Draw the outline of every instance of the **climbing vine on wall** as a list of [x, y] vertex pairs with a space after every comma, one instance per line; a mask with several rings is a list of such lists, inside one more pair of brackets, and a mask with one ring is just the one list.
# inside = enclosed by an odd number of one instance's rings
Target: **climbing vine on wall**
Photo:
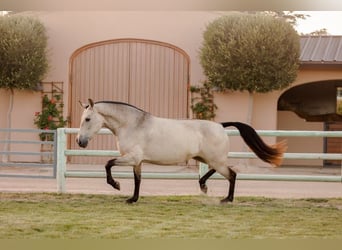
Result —
[[[34, 124], [40, 129], [47, 130], [56, 130], [57, 128], [66, 126], [68, 121], [66, 118], [65, 120], [62, 113], [63, 111], [63, 104], [61, 101], [61, 96], [58, 94], [54, 94], [52, 98], [51, 99], [46, 95], [45, 94], [42, 100], [42, 111], [40, 112], [35, 112]], [[53, 141], [53, 134], [47, 133], [41, 133], [40, 135], [40, 139], [43, 140]]]
[[202, 86], [192, 86], [190, 87], [191, 97], [191, 108], [193, 112], [194, 116], [194, 118], [198, 119], [209, 120], [213, 120], [215, 116], [215, 111], [217, 107], [214, 102], [213, 97], [212, 89], [207, 81], [205, 81]]

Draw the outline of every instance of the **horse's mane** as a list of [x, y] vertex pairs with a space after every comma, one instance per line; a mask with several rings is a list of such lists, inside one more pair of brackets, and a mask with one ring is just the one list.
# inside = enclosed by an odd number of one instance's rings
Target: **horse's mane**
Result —
[[122, 105], [131, 107], [135, 109], [144, 113], [148, 113], [147, 112], [135, 106], [128, 103], [116, 101], [97, 101], [99, 102], [95, 102], [95, 104], [98, 103], [105, 103], [109, 104]]

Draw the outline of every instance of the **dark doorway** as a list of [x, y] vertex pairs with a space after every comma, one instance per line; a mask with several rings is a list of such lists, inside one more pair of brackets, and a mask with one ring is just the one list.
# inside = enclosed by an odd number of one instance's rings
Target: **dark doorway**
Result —
[[342, 80], [335, 80], [333, 81], [326, 81], [309, 83], [293, 87], [288, 90], [281, 95], [278, 101], [278, 110], [293, 111], [300, 117], [308, 121], [323, 122], [342, 121], [342, 115], [337, 114], [336, 109], [336, 101], [337, 91], [338, 87], [342, 87]]
[[[342, 131], [342, 115], [338, 112], [337, 103], [338, 90], [342, 88], [342, 80], [330, 80], [328, 81], [312, 82], [293, 87], [284, 92], [280, 97], [278, 101], [278, 110], [283, 111], [292, 111], [307, 122], [320, 122], [324, 123], [324, 130], [329, 131]], [[327, 153], [342, 153], [342, 138], [331, 137], [333, 138], [323, 138], [324, 152]], [[324, 160], [324, 166], [341, 166], [341, 160]]]

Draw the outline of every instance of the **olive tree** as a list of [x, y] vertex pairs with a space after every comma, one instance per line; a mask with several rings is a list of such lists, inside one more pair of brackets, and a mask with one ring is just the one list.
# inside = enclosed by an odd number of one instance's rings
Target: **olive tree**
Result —
[[[48, 63], [46, 50], [47, 44], [47, 37], [45, 27], [38, 19], [31, 17], [16, 15], [0, 16], [0, 87], [9, 91], [10, 101], [7, 117], [7, 127], [11, 129], [11, 116], [13, 107], [14, 91], [15, 89], [22, 90], [37, 90], [37, 86], [41, 81], [47, 71]], [[5, 151], [8, 151], [8, 143], [5, 147]], [[8, 133], [7, 138], [9, 141], [10, 137], [10, 133]]]
[[220, 17], [208, 25], [204, 35], [204, 40], [200, 52], [200, 61], [209, 84], [214, 88], [220, 91], [248, 91], [250, 95], [249, 113], [247, 118], [247, 122], [251, 122], [253, 103], [253, 93], [264, 93], [285, 88], [291, 84], [296, 78], [299, 65], [300, 45], [299, 36], [292, 26], [282, 18], [276, 18], [269, 15], [261, 14], [243, 14], [239, 13]]

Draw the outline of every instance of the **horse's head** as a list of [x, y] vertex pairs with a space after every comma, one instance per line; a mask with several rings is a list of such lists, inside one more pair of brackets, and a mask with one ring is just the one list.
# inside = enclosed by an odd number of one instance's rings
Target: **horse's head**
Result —
[[97, 112], [96, 107], [95, 109], [93, 100], [89, 99], [88, 98], [89, 103], [88, 104], [84, 104], [80, 102], [81, 105], [84, 109], [81, 119], [80, 125], [80, 129], [77, 136], [76, 141], [77, 142], [79, 146], [84, 148], [87, 147], [89, 141], [93, 136], [95, 134], [101, 129], [104, 123], [104, 119], [102, 115], [101, 114]]

